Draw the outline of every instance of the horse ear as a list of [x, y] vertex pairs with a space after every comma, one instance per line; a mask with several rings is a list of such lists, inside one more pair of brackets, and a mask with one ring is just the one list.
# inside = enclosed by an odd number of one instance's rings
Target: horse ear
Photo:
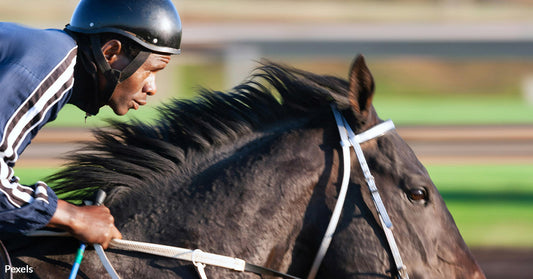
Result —
[[372, 104], [372, 102], [375, 86], [373, 78], [370, 71], [367, 66], [364, 58], [362, 55], [358, 55], [354, 61], [351, 68], [349, 80], [350, 84], [349, 98], [351, 103], [352, 107], [356, 113], [360, 113], [364, 117], [368, 116], [368, 113]]

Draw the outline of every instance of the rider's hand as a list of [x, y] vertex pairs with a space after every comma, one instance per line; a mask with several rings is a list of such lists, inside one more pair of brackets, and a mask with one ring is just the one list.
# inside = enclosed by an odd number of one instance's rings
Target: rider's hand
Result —
[[114, 223], [114, 219], [107, 207], [103, 206], [76, 206], [62, 200], [58, 200], [58, 205], [56, 211], [47, 226], [50, 227], [63, 229], [68, 231], [76, 238], [84, 242], [94, 244], [101, 244], [105, 250], [108, 246], [112, 238], [122, 238], [121, 234], [115, 226]]

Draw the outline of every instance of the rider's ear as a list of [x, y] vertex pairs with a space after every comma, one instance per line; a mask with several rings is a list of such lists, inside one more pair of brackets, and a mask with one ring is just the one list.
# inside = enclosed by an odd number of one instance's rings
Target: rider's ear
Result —
[[362, 55], [358, 55], [354, 61], [351, 68], [349, 80], [350, 84], [350, 89], [349, 96], [351, 105], [354, 110], [357, 114], [361, 114], [365, 118], [367, 117], [372, 104], [372, 101], [375, 87], [373, 78], [368, 68]]
[[111, 64], [117, 60], [118, 58], [118, 54], [120, 53], [122, 49], [122, 45], [120, 41], [115, 39], [113, 39], [104, 43], [101, 48], [103, 54], [108, 63]]

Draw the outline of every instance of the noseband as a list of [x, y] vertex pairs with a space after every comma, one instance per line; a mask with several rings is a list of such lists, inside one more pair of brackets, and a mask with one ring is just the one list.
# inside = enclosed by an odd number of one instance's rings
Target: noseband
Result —
[[339, 220], [345, 200], [349, 182], [351, 166], [350, 147], [354, 148], [359, 163], [365, 177], [366, 182], [371, 194], [374, 205], [378, 213], [379, 219], [394, 259], [399, 279], [407, 279], [409, 278], [402, 260], [394, 237], [392, 231], [393, 226], [375, 183], [375, 181], [370, 171], [362, 150], [360, 144], [364, 142], [381, 136], [391, 130], [395, 129], [393, 122], [388, 120], [377, 125], [364, 132], [356, 135], [351, 128], [346, 120], [341, 114], [335, 105], [331, 106], [337, 125], [341, 141], [340, 143], [343, 151], [343, 158], [344, 170], [341, 188], [331, 219], [312, 266], [308, 279], [314, 279], [317, 272], [331, 242]]

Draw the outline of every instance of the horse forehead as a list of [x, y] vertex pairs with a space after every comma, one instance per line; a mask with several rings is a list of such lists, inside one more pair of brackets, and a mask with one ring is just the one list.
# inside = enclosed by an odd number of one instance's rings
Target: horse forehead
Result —
[[373, 141], [375, 143], [371, 147], [384, 156], [376, 156], [377, 164], [380, 164], [388, 166], [389, 171], [395, 170], [398, 174], [422, 176], [429, 178], [429, 176], [425, 168], [418, 158], [415, 153], [405, 140], [395, 131], [390, 131], [385, 135]]

